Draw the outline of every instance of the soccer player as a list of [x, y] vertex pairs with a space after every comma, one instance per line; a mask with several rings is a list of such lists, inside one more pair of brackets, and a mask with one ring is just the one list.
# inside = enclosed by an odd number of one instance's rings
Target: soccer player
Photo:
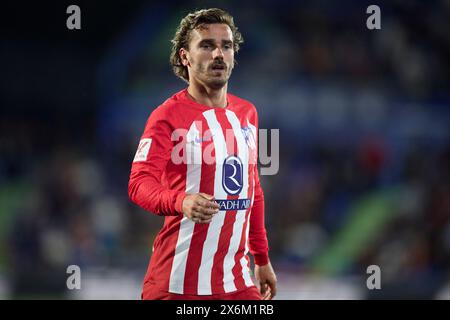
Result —
[[[147, 122], [132, 164], [128, 193], [131, 200], [146, 210], [165, 217], [165, 221], [153, 244], [153, 252], [143, 286], [142, 299], [229, 299], [250, 300], [271, 299], [275, 296], [277, 280], [268, 256], [268, 244], [264, 222], [264, 197], [257, 170], [257, 143], [258, 117], [254, 105], [247, 101], [227, 93], [227, 84], [235, 63], [234, 56], [243, 40], [230, 15], [221, 9], [205, 9], [188, 14], [181, 22], [172, 41], [173, 45], [170, 60], [175, 74], [189, 84], [187, 88], [175, 94], [153, 111]], [[255, 277], [259, 283], [259, 291], [250, 274], [248, 251], [253, 255], [255, 263]]]

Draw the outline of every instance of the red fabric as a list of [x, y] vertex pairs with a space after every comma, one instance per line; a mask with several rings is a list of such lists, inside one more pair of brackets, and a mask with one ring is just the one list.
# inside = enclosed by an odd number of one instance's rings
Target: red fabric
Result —
[[158, 287], [153, 285], [147, 285], [144, 289], [140, 299], [145, 300], [262, 300], [261, 296], [256, 286], [254, 286], [238, 291], [232, 293], [222, 294], [217, 294], [206, 296], [193, 295], [185, 294], [175, 294], [171, 293], [158, 289]]
[[[254, 256], [255, 264], [262, 266], [266, 265], [269, 261], [268, 250], [268, 243], [266, 235], [265, 223], [264, 214], [264, 195], [260, 183], [259, 176], [256, 166], [255, 168], [255, 197], [252, 209], [250, 218], [249, 241], [250, 252]], [[265, 241], [261, 241], [261, 239], [265, 239]]]
[[[269, 262], [266, 230], [264, 224], [264, 195], [258, 177], [256, 161], [248, 161], [257, 157], [256, 139], [258, 124], [256, 108], [249, 102], [229, 94], [227, 96], [228, 104], [227, 108], [214, 108], [198, 104], [189, 98], [186, 89], [177, 93], [154, 110], [147, 121], [131, 170], [128, 192], [131, 200], [146, 210], [155, 214], [165, 216], [164, 224], [153, 243], [153, 253], [144, 282], [157, 282], [163, 291], [196, 295], [223, 294], [233, 291], [240, 291], [254, 285], [249, 276], [249, 260], [246, 254], [248, 248], [255, 259], [255, 264], [264, 265]], [[228, 203], [238, 200], [253, 200], [253, 205], [240, 210], [224, 209], [214, 216], [210, 224], [194, 224], [182, 215], [182, 202], [187, 193], [203, 192], [214, 195], [217, 201]], [[221, 152], [228, 156], [235, 156], [240, 158], [243, 175], [242, 179], [244, 185], [239, 194], [230, 195], [223, 185], [225, 164], [216, 159]], [[196, 152], [203, 154], [209, 150], [214, 159], [213, 163], [202, 162], [199, 168], [185, 161]], [[193, 141], [187, 141], [186, 136], [172, 140], [175, 129], [183, 129], [196, 137]], [[254, 129], [255, 139], [254, 143], [243, 133]], [[173, 161], [173, 154], [179, 154], [184, 161], [177, 163]], [[231, 130], [232, 134], [229, 140], [227, 133]], [[210, 129], [216, 133], [207, 135]], [[237, 179], [235, 171], [231, 177]]]
[[129, 183], [128, 192], [131, 200], [146, 210], [159, 215], [179, 215], [182, 211], [181, 207], [185, 194], [183, 190], [183, 184], [184, 180], [174, 181], [169, 181], [165, 173], [166, 167], [171, 157], [171, 153], [174, 143], [171, 139], [171, 134], [174, 129], [178, 127], [177, 123], [170, 120], [172, 118], [167, 107], [161, 107], [156, 109], [148, 120], [143, 134], [141, 140], [148, 137], [152, 139], [149, 155], [147, 155], [147, 161], [139, 162], [133, 162]]

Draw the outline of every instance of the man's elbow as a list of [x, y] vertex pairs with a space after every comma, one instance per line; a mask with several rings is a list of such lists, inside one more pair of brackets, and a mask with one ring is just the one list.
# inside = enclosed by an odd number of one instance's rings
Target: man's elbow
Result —
[[128, 196], [131, 202], [137, 204], [136, 200], [136, 183], [131, 180], [130, 179], [128, 186]]
[[131, 202], [142, 208], [147, 211], [154, 212], [158, 212], [158, 208], [153, 207], [153, 202], [146, 196], [144, 196], [142, 191], [139, 192], [139, 188], [142, 184], [139, 182], [130, 180], [128, 187], [128, 196]]

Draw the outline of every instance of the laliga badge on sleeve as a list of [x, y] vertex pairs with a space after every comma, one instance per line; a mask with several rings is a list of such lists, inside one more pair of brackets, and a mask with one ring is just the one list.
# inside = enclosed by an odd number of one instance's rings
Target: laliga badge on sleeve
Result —
[[139, 144], [138, 148], [133, 161], [134, 162], [146, 161], [147, 160], [147, 156], [151, 145], [152, 139], [148, 138], [144, 139], [142, 139]]

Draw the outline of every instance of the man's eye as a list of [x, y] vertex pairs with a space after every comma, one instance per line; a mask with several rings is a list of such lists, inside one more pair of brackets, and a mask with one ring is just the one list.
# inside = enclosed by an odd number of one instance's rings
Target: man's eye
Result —
[[204, 44], [200, 47], [207, 49], [211, 48], [211, 45], [205, 44]]

